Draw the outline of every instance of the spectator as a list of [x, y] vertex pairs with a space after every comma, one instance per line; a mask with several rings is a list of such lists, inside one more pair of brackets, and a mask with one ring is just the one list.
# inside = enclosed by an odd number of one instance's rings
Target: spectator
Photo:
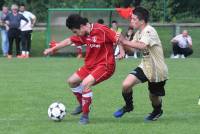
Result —
[[[111, 26], [111, 30], [112, 30], [116, 32], [121, 33], [122, 31], [122, 29], [118, 26], [118, 22], [115, 20], [113, 20]], [[114, 54], [116, 59], [118, 59], [118, 55], [120, 54], [119, 46], [117, 45], [115, 48], [115, 53]], [[127, 56], [128, 55], [124, 56], [127, 57]]]
[[8, 8], [7, 6], [3, 6], [2, 9], [2, 13], [0, 15], [0, 29], [1, 33], [2, 45], [2, 50], [3, 56], [7, 56], [8, 52], [9, 43], [8, 38], [8, 31], [7, 33], [8, 28], [7, 30], [8, 27], [5, 22], [4, 20], [8, 14], [9, 12]]
[[184, 58], [192, 54], [193, 53], [192, 46], [192, 40], [191, 36], [188, 35], [188, 31], [187, 30], [183, 30], [182, 33], [183, 34], [180, 34], [174, 37], [171, 41], [173, 49], [173, 53], [175, 55], [171, 57], [173, 58]]
[[13, 44], [14, 39], [15, 39], [16, 45], [16, 54], [18, 58], [19, 58], [21, 54], [20, 49], [20, 32], [21, 32], [19, 28], [20, 28], [20, 21], [23, 20], [27, 22], [27, 23], [26, 23], [22, 26], [23, 28], [28, 22], [28, 20], [22, 15], [18, 13], [18, 6], [15, 4], [14, 3], [11, 7], [12, 12], [8, 14], [4, 20], [8, 26], [9, 27], [8, 34], [9, 44], [8, 57], [9, 59], [12, 58], [12, 54], [13, 54], [12, 50]]
[[113, 30], [113, 31], [121, 33], [122, 31], [122, 29], [118, 26], [118, 22], [115, 20], [113, 20], [111, 26], [111, 30]]
[[20, 11], [19, 13], [23, 15], [28, 21], [28, 24], [26, 25], [25, 26], [23, 25], [27, 23], [25, 22], [27, 21], [21, 20], [20, 24], [21, 34], [22, 49], [22, 53], [21, 58], [29, 58], [29, 56], [31, 48], [31, 37], [32, 29], [35, 24], [36, 20], [36, 16], [30, 12], [28, 10], [27, 12], [24, 4], [21, 4], [20, 7]]
[[103, 19], [99, 19], [98, 18], [97, 23], [102, 24], [104, 24], [104, 20]]
[[[127, 32], [126, 33], [125, 38], [130, 41], [133, 39], [135, 32], [134, 34], [134, 29], [131, 27], [129, 27]], [[126, 50], [126, 52], [129, 56], [130, 56], [130, 55], [135, 57], [133, 58], [137, 58], [138, 49], [131, 49], [130, 47], [128, 48], [124, 46]]]

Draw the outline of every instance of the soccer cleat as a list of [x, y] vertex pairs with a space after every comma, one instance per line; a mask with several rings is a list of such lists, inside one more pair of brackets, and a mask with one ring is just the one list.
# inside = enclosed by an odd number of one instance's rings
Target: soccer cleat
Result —
[[159, 112], [154, 110], [152, 113], [150, 113], [146, 118], [145, 116], [145, 121], [154, 121], [158, 120], [163, 113], [163, 110], [159, 111]]
[[180, 55], [176, 54], [178, 55], [174, 55], [173, 58], [176, 59], [180, 57]]
[[89, 119], [88, 115], [82, 115], [79, 122], [81, 125], [85, 125], [89, 123]]
[[185, 56], [183, 55], [179, 56], [184, 59], [185, 59]]
[[77, 106], [73, 112], [72, 111], [71, 115], [77, 115], [81, 113], [82, 113], [82, 106], [80, 105], [81, 106]]
[[129, 107], [126, 106], [122, 107], [122, 108], [117, 110], [113, 115], [115, 116], [113, 117], [119, 118], [123, 116], [126, 112], [130, 112], [133, 111], [133, 106]]

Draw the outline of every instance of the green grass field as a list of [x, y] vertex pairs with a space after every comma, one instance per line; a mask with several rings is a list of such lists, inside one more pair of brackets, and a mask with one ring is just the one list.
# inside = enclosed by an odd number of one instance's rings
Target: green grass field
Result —
[[[200, 87], [200, 70], [199, 72], [200, 63], [198, 58], [178, 59], [179, 60], [170, 59], [166, 59], [166, 62], [169, 68], [169, 79], [166, 86], [166, 97], [164, 97], [164, 114], [161, 119], [155, 122], [145, 123], [143, 119], [152, 109], [148, 97], [148, 93], [146, 84], [139, 85], [135, 87], [134, 92], [135, 108], [134, 112], [127, 114], [122, 119], [115, 119], [112, 114], [116, 109], [123, 105], [121, 94], [121, 82], [129, 72], [139, 64], [140, 60], [129, 59], [117, 62], [117, 68], [115, 73], [112, 78], [92, 88], [94, 92], [94, 99], [90, 116], [90, 124], [85, 126], [78, 125], [79, 116], [72, 116], [69, 114], [77, 104], [73, 95], [69, 87], [65, 82], [67, 77], [71, 75], [77, 68], [83, 64], [82, 60], [78, 60], [74, 58], [41, 58], [19, 59], [14, 58], [10, 60], [4, 58], [0, 58], [0, 130], [0, 134], [112, 134], [194, 134], [199, 134], [200, 118], [200, 106], [197, 105], [200, 93], [199, 91]], [[58, 101], [62, 102], [66, 105], [68, 113], [64, 120], [61, 122], [54, 122], [48, 119], [47, 114], [47, 108], [53, 101]]]

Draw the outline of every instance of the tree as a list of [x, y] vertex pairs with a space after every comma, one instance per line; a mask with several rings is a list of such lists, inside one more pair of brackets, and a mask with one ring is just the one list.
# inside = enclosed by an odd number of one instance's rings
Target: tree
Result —
[[172, 17], [176, 20], [178, 20], [182, 22], [195, 22], [196, 18], [199, 17], [200, 17], [200, 11], [199, 7], [200, 5], [200, 1], [198, 0], [170, 0], [170, 5], [169, 5], [171, 9], [170, 13]]
[[173, 10], [172, 11], [172, 15], [175, 15], [181, 13], [188, 12], [188, 11], [195, 15], [196, 16], [200, 16], [200, 8], [199, 10], [200, 5], [200, 1], [198, 0], [173, 0], [173, 1], [171, 0], [171, 2], [170, 6], [171, 6]]

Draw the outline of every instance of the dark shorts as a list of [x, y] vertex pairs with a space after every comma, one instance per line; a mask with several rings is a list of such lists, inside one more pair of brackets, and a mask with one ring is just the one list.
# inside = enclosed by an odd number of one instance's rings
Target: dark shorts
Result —
[[140, 67], [137, 67], [137, 68], [133, 70], [130, 74], [134, 75], [135, 76], [143, 83], [148, 81], [148, 88], [150, 93], [157, 96], [165, 96], [165, 90], [164, 85], [165, 87], [166, 79], [165, 81], [157, 82], [149, 82], [149, 81], [143, 71]]

